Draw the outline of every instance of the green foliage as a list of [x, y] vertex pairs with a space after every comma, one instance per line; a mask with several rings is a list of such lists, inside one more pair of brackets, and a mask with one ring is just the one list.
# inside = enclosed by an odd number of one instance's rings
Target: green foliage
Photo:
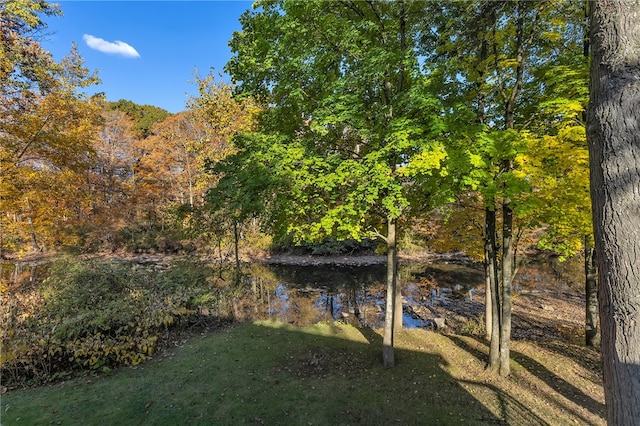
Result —
[[211, 270], [199, 262], [185, 260], [173, 263], [166, 272], [143, 269], [128, 263], [93, 261], [87, 262], [65, 259], [53, 264], [48, 278], [36, 289], [15, 296], [2, 306], [2, 348], [1, 368], [7, 384], [12, 385], [30, 383], [35, 384], [57, 379], [76, 370], [102, 370], [124, 365], [136, 365], [152, 356], [168, 327], [198, 321], [202, 312], [218, 312], [219, 291], [212, 280]]
[[542, 237], [540, 246], [569, 254], [578, 250], [585, 235], [589, 234], [589, 195], [585, 188], [588, 181], [583, 116], [588, 96], [588, 66], [584, 51], [584, 12], [581, 3], [561, 1], [557, 2], [451, 2], [432, 4], [438, 25], [432, 47], [433, 67], [434, 88], [446, 102], [444, 121], [449, 131], [446, 143], [446, 176], [441, 185], [451, 186], [451, 193], [461, 195], [470, 190], [479, 193], [487, 206], [497, 211], [506, 199], [515, 216], [514, 229], [547, 229], [547, 234]]
[[527, 153], [519, 159], [531, 183], [537, 189], [529, 197], [528, 203], [533, 209], [529, 218], [531, 226], [543, 226], [546, 231], [540, 240], [538, 246], [543, 249], [555, 251], [564, 257], [570, 257], [582, 250], [585, 237], [592, 238], [591, 205], [589, 183], [589, 155], [586, 143], [585, 127], [581, 125], [567, 125], [557, 130], [557, 134], [531, 140]]
[[375, 239], [362, 239], [364, 240], [346, 239], [342, 240], [334, 237], [328, 237], [318, 241], [302, 241], [296, 244], [290, 239], [286, 241], [281, 241], [273, 247], [277, 250], [290, 250], [299, 253], [323, 256], [329, 255], [354, 254], [364, 254], [374, 252], [380, 242]]
[[293, 238], [293, 242], [320, 241], [327, 237], [359, 240], [381, 234], [385, 221], [408, 214], [410, 201], [417, 199], [415, 188], [435, 175], [446, 155], [436, 139], [443, 129], [439, 114], [439, 100], [430, 93], [430, 81], [421, 69], [417, 47], [425, 16], [423, 4], [384, 2], [346, 4], [320, 1], [300, 2], [261, 2], [261, 7], [245, 13], [241, 19], [244, 31], [235, 33], [230, 43], [234, 55], [226, 67], [238, 85], [239, 96], [251, 96], [269, 106], [260, 117], [258, 131], [235, 138], [237, 152], [215, 167], [223, 177], [210, 194], [215, 206], [221, 198], [228, 200], [239, 217], [262, 215], [277, 239]]
[[121, 111], [128, 115], [134, 122], [134, 127], [140, 138], [146, 138], [151, 134], [154, 123], [160, 122], [171, 115], [168, 111], [158, 107], [150, 105], [140, 105], [128, 100], [121, 99], [115, 102], [111, 102], [108, 107], [112, 110], [116, 110]]

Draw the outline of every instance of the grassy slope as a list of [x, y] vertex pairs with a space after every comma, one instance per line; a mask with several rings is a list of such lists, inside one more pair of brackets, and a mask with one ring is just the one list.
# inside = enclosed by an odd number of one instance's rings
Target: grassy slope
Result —
[[72, 380], [55, 386], [15, 391], [2, 396], [0, 420], [3, 426], [48, 424], [79, 425], [101, 424], [116, 425], [156, 424], [163, 425], [282, 424], [291, 425], [404, 424], [454, 425], [495, 424], [539, 425], [548, 424], [605, 424], [602, 388], [597, 374], [581, 364], [576, 356], [564, 355], [523, 342], [513, 342], [513, 375], [508, 379], [495, 377], [482, 369], [487, 346], [469, 337], [439, 334], [422, 330], [405, 330], [397, 338], [397, 367], [385, 370], [381, 364], [381, 336], [372, 330], [342, 325], [321, 324], [301, 329], [279, 323], [256, 322], [222, 330], [216, 333], [191, 339], [138, 368], [126, 368], [104, 377]]

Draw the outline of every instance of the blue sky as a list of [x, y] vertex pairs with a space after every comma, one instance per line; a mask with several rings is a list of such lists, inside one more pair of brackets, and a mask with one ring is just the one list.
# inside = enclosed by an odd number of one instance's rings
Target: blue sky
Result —
[[101, 85], [93, 87], [90, 92], [105, 92], [109, 101], [127, 99], [139, 104], [148, 104], [163, 108], [173, 113], [184, 110], [188, 94], [197, 95], [193, 74], [196, 69], [205, 76], [213, 66], [216, 72], [221, 72], [232, 54], [228, 45], [234, 31], [240, 30], [239, 17], [246, 10], [251, 8], [252, 1], [50, 1], [60, 4], [64, 17], [46, 17], [49, 34], [44, 46], [58, 61], [71, 50], [72, 41], [76, 43], [89, 69], [97, 70], [102, 81]]

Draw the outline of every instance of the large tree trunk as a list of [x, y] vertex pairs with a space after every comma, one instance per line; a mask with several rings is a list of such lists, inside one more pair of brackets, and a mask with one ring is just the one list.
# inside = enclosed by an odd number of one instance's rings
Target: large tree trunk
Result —
[[585, 311], [585, 332], [586, 340], [585, 342], [587, 346], [599, 346], [600, 342], [599, 338], [597, 288], [597, 283], [596, 274], [597, 274], [595, 250], [590, 240], [590, 236], [586, 236], [584, 245], [585, 249], [585, 292], [586, 296]]
[[511, 325], [511, 317], [512, 307], [511, 303], [512, 283], [514, 267], [513, 262], [513, 213], [509, 200], [503, 201], [503, 236], [502, 259], [501, 265], [502, 267], [502, 300], [500, 326], [500, 360], [499, 375], [506, 376], [510, 374], [510, 347]]
[[640, 0], [597, 0], [592, 2], [590, 39], [592, 52], [590, 89], [591, 95], [588, 113], [587, 131], [591, 165], [591, 188], [598, 273], [598, 294], [600, 314], [604, 384], [608, 425], [637, 425], [640, 421]]
[[397, 261], [396, 246], [396, 220], [389, 216], [388, 221], [386, 242], [387, 246], [387, 279], [386, 304], [383, 343], [383, 365], [386, 367], [391, 367], [395, 365], [394, 348], [394, 317], [402, 314], [395, 311], [396, 285], [396, 265]]

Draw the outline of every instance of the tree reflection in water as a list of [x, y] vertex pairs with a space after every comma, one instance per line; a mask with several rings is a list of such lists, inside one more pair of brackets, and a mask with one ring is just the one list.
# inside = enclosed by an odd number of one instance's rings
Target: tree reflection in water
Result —
[[[244, 286], [246, 292], [241, 303], [243, 308], [234, 312], [236, 319], [244, 320], [273, 318], [300, 326], [324, 322], [340, 321], [359, 326], [381, 327], [384, 321], [385, 265], [366, 265], [362, 266], [344, 265], [289, 265], [247, 264], [243, 270], [248, 284]], [[430, 265], [411, 263], [400, 266], [399, 276], [403, 291], [403, 327], [424, 327], [431, 323], [429, 317], [438, 316], [428, 308], [433, 305], [435, 296], [443, 304], [447, 297], [465, 297], [471, 289], [482, 284], [482, 272], [460, 265]]]

